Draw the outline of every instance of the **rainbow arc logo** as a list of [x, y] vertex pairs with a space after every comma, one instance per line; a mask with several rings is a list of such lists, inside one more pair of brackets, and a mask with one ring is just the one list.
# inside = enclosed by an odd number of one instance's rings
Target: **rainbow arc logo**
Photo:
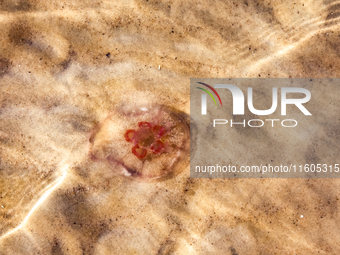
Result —
[[[200, 82], [196, 82], [198, 83], [205, 86], [210, 89], [210, 90], [214, 92], [214, 93], [218, 98], [221, 105], [222, 107], [222, 102], [220, 97], [216, 90], [211, 86], [207, 84]], [[200, 87], [196, 87], [199, 89], [204, 91], [208, 94], [210, 95], [210, 96], [213, 100], [215, 104], [216, 105], [217, 105], [216, 101], [214, 97], [211, 92], [206, 89]]]

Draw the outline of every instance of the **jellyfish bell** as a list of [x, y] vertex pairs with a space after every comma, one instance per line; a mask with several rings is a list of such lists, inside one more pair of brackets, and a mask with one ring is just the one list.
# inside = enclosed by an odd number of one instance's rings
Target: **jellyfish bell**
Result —
[[190, 137], [188, 115], [173, 108], [157, 104], [142, 104], [138, 105], [124, 105], [118, 108], [114, 111], [104, 120], [94, 128], [90, 135], [89, 142], [89, 154], [92, 160], [105, 162], [109, 169], [118, 175], [121, 175], [134, 180], [145, 181], [151, 181], [155, 180], [160, 181], [169, 178], [189, 164], [189, 151]]

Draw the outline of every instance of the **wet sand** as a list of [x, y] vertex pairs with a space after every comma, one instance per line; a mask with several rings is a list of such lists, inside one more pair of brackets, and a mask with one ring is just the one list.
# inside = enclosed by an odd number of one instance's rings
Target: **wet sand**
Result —
[[[117, 174], [104, 163], [92, 160], [89, 156], [89, 133], [122, 105], [133, 105], [140, 102], [165, 105], [189, 115], [189, 79], [193, 77], [247, 77], [251, 78], [300, 77], [339, 77], [340, 51], [339, 2], [333, 1], [124, 1], [73, 1], [69, 2], [15, 1], [4, 0], [0, 9], [0, 254], [238, 254], [339, 254], [339, 180], [332, 179], [190, 179], [188, 165], [166, 180], [151, 182], [136, 181]], [[302, 152], [309, 159], [318, 158], [311, 142]], [[338, 125], [333, 125], [329, 132], [339, 133]]]

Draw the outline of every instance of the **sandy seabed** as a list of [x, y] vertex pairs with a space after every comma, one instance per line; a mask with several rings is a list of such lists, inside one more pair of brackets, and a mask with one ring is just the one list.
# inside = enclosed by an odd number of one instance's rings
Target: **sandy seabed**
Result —
[[[116, 174], [105, 163], [92, 160], [88, 152], [89, 135], [94, 128], [123, 105], [132, 105], [138, 102], [161, 104], [189, 114], [189, 79], [193, 77], [219, 78], [232, 77], [264, 78], [289, 77], [339, 77], [340, 51], [340, 4], [336, 1], [158, 1], [151, 0], [101, 1], [75, 1], [2, 0], [0, 6], [0, 254], [238, 254], [340, 254], [339, 212], [340, 182], [336, 179], [189, 179], [189, 165], [166, 180], [150, 182], [135, 181]], [[313, 149], [313, 141], [306, 141], [305, 147], [293, 149], [303, 153], [308, 160], [321, 158]], [[339, 126], [334, 124], [321, 135], [340, 134]], [[262, 151], [271, 150], [270, 145]], [[336, 152], [339, 145], [333, 145]]]

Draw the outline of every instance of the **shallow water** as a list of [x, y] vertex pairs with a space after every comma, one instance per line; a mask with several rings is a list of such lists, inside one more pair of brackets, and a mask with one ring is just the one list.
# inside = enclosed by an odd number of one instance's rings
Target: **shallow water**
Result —
[[[335, 179], [255, 179], [189, 179], [189, 166], [163, 182], [137, 182], [117, 175], [102, 162], [94, 162], [88, 155], [88, 141], [91, 130], [122, 105], [133, 106], [136, 102], [167, 105], [189, 115], [189, 77], [339, 77], [340, 52], [339, 37], [340, 1], [334, 1], [124, 1], [79, 1], [46, 3], [41, 1], [14, 1], [4, 0], [0, 8], [0, 167], [0, 254], [249, 254], [339, 254], [338, 208], [339, 202], [339, 181]], [[317, 158], [310, 143], [302, 153], [311, 158]], [[339, 134], [337, 123], [329, 126], [327, 132]]]

